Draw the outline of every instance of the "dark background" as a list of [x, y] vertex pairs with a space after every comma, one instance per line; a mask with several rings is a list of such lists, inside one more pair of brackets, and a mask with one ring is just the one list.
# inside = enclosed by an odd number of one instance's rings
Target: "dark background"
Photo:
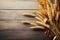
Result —
[[27, 30], [29, 29], [23, 30], [14, 30], [10, 29], [12, 30], [6, 29], [8, 30], [0, 30], [0, 40], [52, 40], [52, 39], [48, 37], [41, 31], [29, 30], [31, 29]]

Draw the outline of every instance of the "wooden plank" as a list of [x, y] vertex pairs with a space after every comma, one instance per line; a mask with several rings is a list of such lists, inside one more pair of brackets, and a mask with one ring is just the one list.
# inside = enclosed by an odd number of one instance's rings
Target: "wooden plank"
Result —
[[0, 0], [0, 9], [37, 9], [38, 7], [38, 5], [37, 0]]
[[0, 10], [0, 19], [28, 19], [26, 18], [30, 19], [28, 17], [22, 16], [26, 13], [33, 13], [37, 10]]

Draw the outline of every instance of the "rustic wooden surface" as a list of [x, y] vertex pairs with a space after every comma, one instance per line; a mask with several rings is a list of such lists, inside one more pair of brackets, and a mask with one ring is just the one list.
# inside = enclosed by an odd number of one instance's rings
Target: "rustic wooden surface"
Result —
[[[0, 27], [1, 25], [0, 29], [8, 29], [12, 28], [13, 29], [18, 29], [22, 27], [20, 26], [24, 26], [21, 22], [21, 21], [28, 20], [34, 21], [34, 19], [22, 16], [26, 13], [32, 12], [30, 13], [32, 13], [36, 11], [37, 10], [34, 10], [38, 8], [37, 4], [38, 6], [37, 0], [0, 0]], [[7, 10], [6, 11], [6, 9], [7, 9]], [[9, 10], [8, 11], [8, 9], [9, 9]], [[32, 11], [32, 9], [33, 9], [33, 10]]]
[[[36, 11], [35, 9], [37, 9], [38, 7], [37, 5], [38, 3], [37, 3], [37, 0], [0, 0], [0, 40], [10, 40], [11, 39], [11, 40], [52, 40], [48, 38], [42, 31], [40, 32], [40, 31], [35, 31], [29, 28], [30, 26], [29, 25], [26, 26], [26, 25], [23, 25], [21, 21], [29, 20], [33, 22], [35, 22], [35, 19], [22, 16], [24, 15], [24, 13], [32, 12], [32, 13]], [[15, 10], [15, 9], [19, 9], [19, 10]], [[24, 10], [20, 10], [20, 9], [24, 9]], [[34, 10], [32, 10], [33, 8]], [[7, 9], [5, 10], [5, 9]], [[12, 10], [12, 9], [14, 9]], [[29, 9], [31, 9], [29, 10]], [[4, 9], [4, 10], [3, 10]], [[8, 9], [9, 9], [9, 10]], [[26, 10], [25, 9], [26, 9]]]

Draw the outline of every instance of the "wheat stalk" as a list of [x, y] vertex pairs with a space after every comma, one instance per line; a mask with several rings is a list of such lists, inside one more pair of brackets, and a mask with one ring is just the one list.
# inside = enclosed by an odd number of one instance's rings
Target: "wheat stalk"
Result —
[[[35, 12], [35, 16], [34, 15], [26, 15], [26, 16], [29, 16], [34, 18], [37, 19], [35, 23], [32, 22], [30, 22], [30, 24], [32, 27], [31, 27], [33, 30], [34, 28], [41, 28], [41, 29], [44, 29], [46, 28], [49, 30], [53, 33], [53, 35], [55, 35], [57, 37], [57, 40], [60, 40], [59, 38], [60, 37], [59, 35], [60, 35], [60, 32], [59, 32], [60, 31], [59, 27], [60, 28], [60, 19], [59, 18], [60, 17], [60, 6], [59, 6], [59, 0], [54, 0], [54, 3], [51, 2], [51, 0], [44, 0], [45, 4], [43, 2], [42, 0], [41, 1], [40, 0], [38, 0], [40, 5], [39, 5], [39, 10], [38, 10]], [[44, 5], [45, 8], [42, 7], [42, 5]], [[40, 2], [42, 3], [40, 4]], [[43, 4], [41, 5], [41, 4]], [[45, 5], [45, 4], [47, 4]], [[47, 24], [46, 24], [47, 23]]]

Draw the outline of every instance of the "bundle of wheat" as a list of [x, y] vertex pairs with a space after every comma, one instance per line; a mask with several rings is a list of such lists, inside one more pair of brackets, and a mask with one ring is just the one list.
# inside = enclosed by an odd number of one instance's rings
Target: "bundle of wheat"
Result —
[[[39, 4], [39, 9], [35, 12], [36, 16], [32, 15], [24, 15], [26, 16], [30, 16], [35, 18], [36, 19], [38, 20], [34, 23], [30, 22], [27, 22], [31, 25], [33, 26], [31, 27], [30, 28], [34, 29], [34, 28], [47, 29], [45, 32], [45, 34], [46, 34], [50, 37], [55, 36], [56, 38], [56, 40], [60, 40], [60, 18], [59, 20], [60, 16], [60, 4], [59, 6], [60, 1], [58, 0], [38, 0]], [[53, 1], [53, 2], [52, 3], [52, 1]], [[25, 23], [26, 23], [26, 22], [25, 21]]]

